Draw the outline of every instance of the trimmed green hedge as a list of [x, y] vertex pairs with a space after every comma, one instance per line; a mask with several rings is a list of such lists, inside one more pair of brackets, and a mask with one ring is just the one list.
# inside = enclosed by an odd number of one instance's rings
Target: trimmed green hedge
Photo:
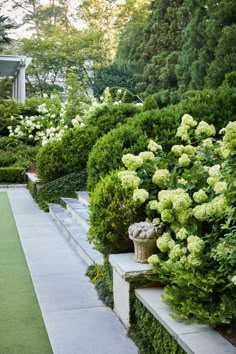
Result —
[[14, 138], [10, 137], [0, 137], [0, 167], [20, 166], [25, 168], [26, 169], [30, 168], [35, 162], [36, 156], [38, 149], [38, 147], [26, 145], [20, 141]]
[[124, 154], [131, 153], [137, 154], [141, 151], [146, 149], [150, 138], [154, 139], [167, 150], [174, 144], [176, 143], [175, 133], [180, 121], [180, 116], [175, 106], [159, 110], [155, 110], [141, 113], [141, 114], [133, 118], [133, 121], [113, 130], [98, 140], [90, 152], [87, 166], [88, 176], [87, 189], [93, 190], [98, 181], [112, 170], [122, 167], [121, 159]]
[[0, 167], [0, 183], [4, 182], [11, 183], [24, 183], [25, 181], [25, 168], [23, 167]]
[[63, 135], [62, 140], [50, 142], [41, 148], [37, 156], [37, 171], [39, 176], [44, 183], [47, 183], [55, 179], [74, 172], [85, 171], [89, 153], [98, 138], [137, 113], [141, 110], [134, 105], [130, 104], [125, 105], [111, 106], [107, 106], [100, 108], [94, 112], [88, 120], [85, 127], [74, 129], [70, 129]]
[[133, 104], [129, 104], [125, 104], [115, 105], [110, 105], [104, 106], [95, 110], [90, 116], [86, 122], [86, 126], [97, 127], [97, 135], [98, 137], [103, 135], [110, 131], [110, 130], [115, 128], [141, 112], [141, 108]]
[[132, 199], [132, 192], [122, 187], [121, 182], [116, 171], [110, 174], [112, 175], [108, 175], [98, 183], [94, 191], [90, 196], [90, 226], [88, 239], [92, 241], [96, 249], [105, 254], [125, 252], [133, 250], [133, 243], [128, 236], [128, 229], [129, 225], [138, 220], [142, 220], [143, 215], [140, 207], [135, 204]]
[[36, 186], [36, 184], [30, 181], [28, 183], [28, 188], [31, 193], [33, 197], [38, 203], [41, 208], [48, 211], [48, 203], [61, 203], [61, 197], [76, 197], [75, 191], [85, 190], [86, 180], [86, 172], [81, 173], [74, 173], [64, 176], [46, 184], [42, 186]]
[[138, 346], [142, 354], [187, 354], [182, 348], [163, 326], [158, 321], [135, 296], [133, 303], [133, 308], [134, 318], [129, 331], [130, 336], [132, 337]]
[[133, 119], [122, 126], [113, 130], [98, 140], [90, 152], [87, 166], [88, 176], [88, 181], [87, 185], [89, 190], [93, 190], [100, 179], [112, 170], [119, 169], [122, 165], [121, 159], [124, 154], [131, 153], [138, 153], [147, 147], [147, 143], [150, 138], [155, 140], [157, 143], [162, 145], [165, 151], [168, 151], [172, 146], [178, 142], [175, 136], [177, 127], [178, 127], [182, 116], [186, 113], [191, 114], [196, 121], [204, 120], [209, 123], [213, 123], [218, 131], [227, 124], [227, 122], [236, 120], [236, 89], [228, 88], [221, 88], [216, 90], [210, 90], [194, 91], [187, 93], [183, 99], [179, 104], [159, 110], [155, 110], [144, 112], [134, 117]]

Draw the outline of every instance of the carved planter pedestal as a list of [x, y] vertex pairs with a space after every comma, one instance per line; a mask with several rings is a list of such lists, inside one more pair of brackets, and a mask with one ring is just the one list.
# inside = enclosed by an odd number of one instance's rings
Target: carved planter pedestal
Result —
[[156, 239], [137, 239], [133, 238], [134, 247], [135, 255], [135, 261], [139, 263], [148, 263], [148, 258], [155, 253], [157, 247], [156, 246]]

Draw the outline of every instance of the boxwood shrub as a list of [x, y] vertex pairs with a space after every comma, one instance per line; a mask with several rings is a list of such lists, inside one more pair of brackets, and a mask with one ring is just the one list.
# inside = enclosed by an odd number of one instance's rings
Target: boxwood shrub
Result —
[[25, 168], [23, 167], [0, 167], [0, 183], [6, 182], [7, 183], [24, 183], [25, 179]]
[[44, 183], [47, 183], [55, 179], [68, 174], [85, 170], [89, 153], [98, 138], [122, 122], [140, 111], [140, 109], [134, 105], [130, 104], [123, 105], [125, 106], [119, 105], [107, 106], [100, 108], [94, 112], [88, 120], [87, 124], [84, 128], [71, 129], [66, 132], [60, 141], [50, 142], [41, 148], [37, 157], [37, 168], [38, 174]]
[[93, 193], [91, 193], [90, 200], [90, 226], [88, 239], [94, 243], [96, 249], [105, 254], [124, 252], [133, 250], [133, 244], [128, 235], [128, 226], [137, 220], [142, 220], [141, 208], [136, 206], [132, 199], [132, 194], [133, 193], [122, 187], [117, 171], [114, 172], [102, 179], [97, 185]]
[[215, 90], [192, 91], [188, 93], [179, 104], [158, 110], [144, 112], [136, 116], [121, 127], [115, 129], [110, 132], [98, 140], [89, 154], [87, 169], [88, 173], [88, 189], [93, 190], [99, 179], [109, 173], [111, 170], [120, 168], [122, 166], [121, 157], [128, 152], [134, 153], [138, 153], [147, 146], [147, 142], [150, 138], [153, 139], [163, 146], [164, 150], [168, 151], [172, 146], [178, 142], [175, 136], [176, 130], [180, 122], [182, 115], [186, 113], [193, 115], [197, 121], [204, 120], [209, 123], [213, 123], [218, 131], [228, 123], [226, 122], [236, 120], [236, 89], [229, 89], [222, 88]]
[[141, 113], [141, 114], [133, 118], [132, 123], [128, 123], [120, 127], [113, 130], [98, 140], [90, 152], [87, 166], [88, 174], [88, 179], [87, 186], [89, 190], [93, 190], [99, 179], [109, 173], [111, 170], [120, 168], [122, 165], [121, 159], [124, 154], [129, 153], [138, 153], [144, 149], [146, 149], [149, 138], [157, 139], [158, 143], [163, 145], [167, 149], [176, 141], [175, 134], [176, 129], [180, 120], [175, 118], [177, 115], [175, 107], [170, 107], [169, 109], [155, 110]]
[[138, 106], [133, 104], [127, 104], [113, 105], [107, 105], [97, 109], [90, 115], [85, 125], [92, 126], [96, 126], [97, 130], [97, 137], [101, 136], [105, 134], [116, 127], [122, 124], [130, 118], [136, 115], [141, 112], [141, 108]]

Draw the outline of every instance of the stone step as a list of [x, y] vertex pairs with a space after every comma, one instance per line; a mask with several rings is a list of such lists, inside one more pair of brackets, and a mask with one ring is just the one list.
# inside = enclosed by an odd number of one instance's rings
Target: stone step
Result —
[[171, 314], [175, 314], [163, 301], [162, 297], [163, 293], [163, 289], [157, 288], [147, 288], [143, 289], [136, 289], [135, 294], [142, 303], [162, 325], [175, 339], [188, 354], [236, 354], [236, 348], [217, 332], [207, 325], [190, 323], [184, 321], [176, 320], [169, 315]]
[[48, 204], [50, 213], [55, 222], [59, 227], [63, 233], [69, 240], [77, 252], [85, 262], [89, 265], [91, 265], [95, 263], [99, 264], [103, 264], [103, 258], [102, 254], [93, 248], [92, 244], [89, 243], [87, 239], [87, 233], [82, 225], [75, 221], [67, 210], [57, 204], [50, 203]]
[[68, 211], [71, 215], [73, 219], [83, 226], [83, 227], [85, 230], [87, 232], [89, 228], [89, 222], [88, 224], [89, 218], [89, 212], [88, 207], [83, 204], [78, 200], [73, 198], [65, 198], [63, 197], [61, 198], [66, 205], [66, 207]]
[[89, 193], [86, 191], [79, 191], [81, 192], [76, 192], [78, 200], [83, 204], [88, 207], [89, 205], [89, 198], [90, 200]]

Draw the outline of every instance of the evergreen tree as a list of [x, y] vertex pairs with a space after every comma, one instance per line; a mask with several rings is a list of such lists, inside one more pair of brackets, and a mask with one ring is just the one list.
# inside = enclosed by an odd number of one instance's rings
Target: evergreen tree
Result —
[[208, 22], [208, 9], [206, 3], [207, 0], [186, 0], [185, 5], [189, 15], [189, 21], [183, 33], [183, 45], [180, 52], [178, 65], [176, 67], [176, 72], [178, 81], [178, 85], [180, 93], [190, 89], [200, 89], [204, 87], [208, 60], [210, 55], [207, 43], [206, 26]]
[[4, 46], [11, 43], [13, 41], [9, 38], [8, 34], [9, 30], [10, 30], [16, 27], [12, 22], [7, 16], [0, 15], [0, 52], [2, 51]]
[[186, 25], [188, 17], [188, 13], [183, 0], [164, 0], [162, 1], [153, 1], [151, 8], [151, 13], [146, 24], [141, 41], [135, 52], [139, 57], [135, 65], [136, 74], [135, 78], [136, 86], [136, 91], [144, 97], [154, 93], [161, 105], [171, 101], [177, 89], [177, 79], [175, 71], [183, 39], [183, 31]]
[[209, 15], [210, 19], [206, 28], [208, 46], [211, 53], [211, 60], [208, 65], [206, 81], [206, 86], [215, 88], [221, 84], [226, 73], [236, 70], [236, 2], [233, 0], [221, 0], [216, 3], [214, 0], [208, 0]]

